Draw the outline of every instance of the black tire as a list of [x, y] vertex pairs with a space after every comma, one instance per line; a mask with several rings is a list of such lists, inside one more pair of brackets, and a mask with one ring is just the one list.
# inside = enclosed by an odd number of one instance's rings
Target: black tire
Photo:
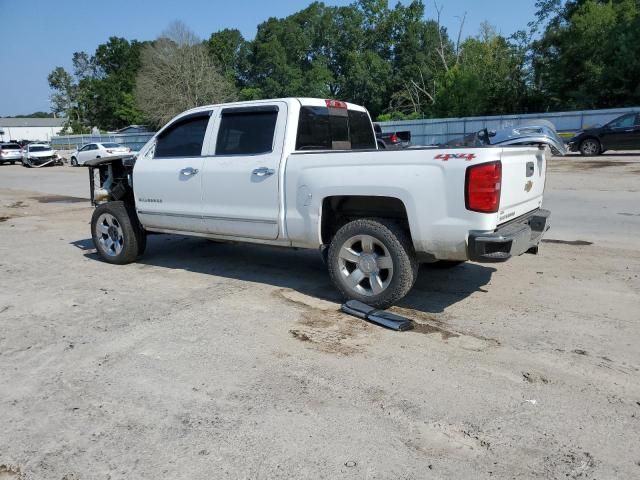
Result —
[[70, 161], [70, 165], [74, 167], [78, 166], [78, 163], [76, 158], [75, 157], [71, 157]]
[[121, 201], [114, 201], [99, 205], [93, 212], [91, 223], [92, 240], [96, 249], [104, 261], [114, 264], [125, 264], [132, 263], [142, 255], [146, 247], [146, 235], [138, 220], [134, 209], [130, 206]]
[[584, 156], [591, 156], [600, 155], [602, 152], [602, 148], [601, 144], [597, 139], [593, 138], [588, 138], [581, 141], [579, 148], [580, 153]]
[[[408, 234], [395, 222], [382, 219], [357, 219], [346, 224], [340, 228], [331, 241], [328, 254], [328, 270], [332, 280], [344, 298], [358, 300], [377, 308], [387, 308], [403, 298], [414, 285], [418, 272], [418, 264], [413, 246]], [[375, 241], [373, 251], [363, 263], [355, 263], [341, 258], [342, 247], [350, 244], [350, 251], [357, 249], [358, 241], [351, 243], [359, 237], [367, 238], [372, 236]], [[380, 269], [372, 274], [381, 280], [377, 294], [370, 281], [372, 264], [367, 262], [373, 258], [387, 257], [387, 253], [392, 263], [392, 269], [385, 269], [375, 260], [373, 269]], [[355, 273], [366, 276], [354, 287], [346, 281]], [[364, 245], [361, 245], [360, 257], [366, 252]]]

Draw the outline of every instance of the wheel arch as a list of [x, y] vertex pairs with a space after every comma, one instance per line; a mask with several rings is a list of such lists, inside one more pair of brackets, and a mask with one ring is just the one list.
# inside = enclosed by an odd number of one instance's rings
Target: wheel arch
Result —
[[403, 227], [411, 238], [411, 230], [406, 206], [400, 198], [389, 196], [359, 195], [334, 195], [323, 198], [320, 223], [320, 230], [321, 244], [327, 245], [341, 226], [352, 220], [360, 218], [381, 218], [393, 220]]

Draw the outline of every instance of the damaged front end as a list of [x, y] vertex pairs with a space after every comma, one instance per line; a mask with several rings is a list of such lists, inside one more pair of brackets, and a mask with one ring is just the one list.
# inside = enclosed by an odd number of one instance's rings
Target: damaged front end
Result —
[[92, 205], [96, 206], [102, 203], [110, 201], [122, 201], [134, 203], [132, 183], [133, 167], [135, 163], [135, 156], [131, 155], [118, 155], [120, 156], [104, 157], [86, 162], [82, 165], [89, 168], [90, 197]]
[[500, 146], [539, 145], [548, 146], [553, 154], [563, 156], [567, 154], [567, 147], [565, 143], [558, 134], [551, 122], [544, 120], [537, 120], [526, 124], [494, 130], [484, 129], [460, 139], [453, 140], [447, 143], [448, 146], [467, 146], [471, 147], [488, 146]]

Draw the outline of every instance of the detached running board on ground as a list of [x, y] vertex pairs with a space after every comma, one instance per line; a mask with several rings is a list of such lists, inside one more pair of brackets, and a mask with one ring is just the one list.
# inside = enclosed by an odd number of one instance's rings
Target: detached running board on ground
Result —
[[413, 328], [413, 322], [407, 318], [387, 312], [383, 310], [379, 310], [364, 303], [354, 300], [350, 300], [341, 306], [342, 311], [381, 326], [397, 331], [405, 331]]

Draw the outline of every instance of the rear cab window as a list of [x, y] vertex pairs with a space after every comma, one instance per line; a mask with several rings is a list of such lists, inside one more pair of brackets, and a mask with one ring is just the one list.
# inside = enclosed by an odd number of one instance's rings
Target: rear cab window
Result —
[[376, 142], [373, 128], [367, 111], [348, 108], [346, 103], [327, 99], [326, 106], [303, 105], [300, 111], [296, 144], [296, 151], [325, 150], [353, 150], [376, 149]]

